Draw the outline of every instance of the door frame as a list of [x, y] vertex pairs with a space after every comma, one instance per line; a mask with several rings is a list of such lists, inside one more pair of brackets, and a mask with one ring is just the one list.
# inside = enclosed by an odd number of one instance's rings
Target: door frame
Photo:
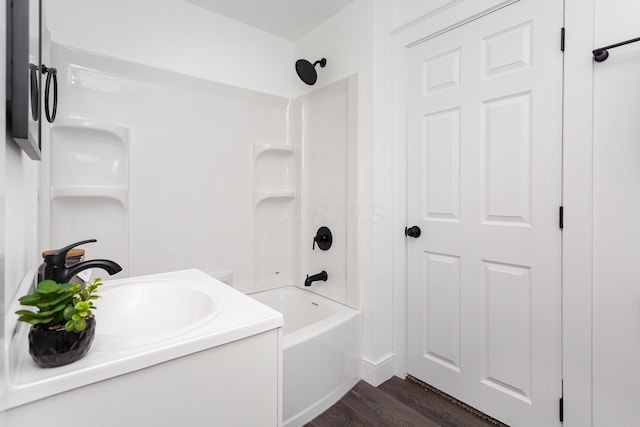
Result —
[[566, 36], [564, 93], [563, 160], [563, 190], [564, 220], [562, 257], [563, 283], [563, 347], [564, 413], [566, 426], [591, 426], [593, 421], [592, 382], [592, 355], [593, 273], [592, 267], [593, 253], [593, 128], [585, 123], [593, 123], [593, 58], [591, 52], [594, 47], [594, 18], [595, 0], [565, 0], [565, 20]]
[[[592, 128], [582, 124], [592, 122], [592, 92], [593, 70], [590, 66], [594, 35], [593, 20], [594, 0], [565, 0], [566, 47], [564, 62], [563, 148], [562, 183], [565, 226], [562, 237], [562, 370], [564, 394], [571, 397], [564, 399], [564, 426], [589, 426], [592, 422], [592, 406], [591, 393], [592, 381], [591, 362], [592, 268]], [[393, 255], [393, 328], [395, 359], [395, 374], [404, 377], [407, 373], [406, 352], [407, 338], [406, 334], [407, 256], [406, 237], [400, 232], [408, 225], [407, 194], [408, 169], [407, 164], [407, 77], [408, 49], [478, 18], [521, 0], [507, 0], [479, 9], [472, 16], [448, 15], [436, 23], [430, 18], [409, 27], [404, 27], [392, 35], [393, 131]]]

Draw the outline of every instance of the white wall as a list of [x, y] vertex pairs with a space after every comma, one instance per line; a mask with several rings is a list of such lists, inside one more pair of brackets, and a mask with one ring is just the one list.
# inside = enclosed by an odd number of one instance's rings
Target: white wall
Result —
[[[6, 310], [13, 299], [17, 288], [25, 278], [30, 278], [37, 261], [36, 234], [36, 214], [38, 163], [31, 160], [20, 150], [7, 131], [5, 119], [5, 104], [3, 101], [0, 105], [0, 126], [5, 134], [5, 140], [0, 149], [0, 349], [0, 419], [0, 426], [4, 425], [4, 417], [2, 399], [5, 388], [5, 370], [6, 355], [4, 349], [4, 341], [9, 334], [4, 319]], [[6, 87], [5, 71], [6, 45], [5, 41], [6, 27], [6, 8], [2, 7], [0, 11], [0, 93], [5, 93]]]
[[5, 212], [5, 268], [4, 272], [5, 296], [5, 303], [7, 307], [27, 273], [37, 265], [37, 243], [36, 239], [37, 219], [37, 174], [39, 164], [29, 159], [12, 140], [9, 136], [5, 145]]
[[294, 74], [295, 88], [295, 97], [313, 91], [321, 87], [354, 74], [359, 74], [360, 83], [359, 87], [370, 87], [371, 83], [372, 67], [372, 6], [371, 1], [356, 0], [341, 11], [296, 41], [294, 52], [294, 60], [302, 58], [313, 62], [324, 57], [328, 60], [326, 67], [322, 68], [317, 64], [318, 80], [314, 86], [309, 86], [304, 83]]
[[[638, 43], [610, 50], [607, 62], [593, 64], [593, 311], [593, 425], [620, 425], [636, 423], [640, 418], [640, 393], [636, 380], [640, 375], [640, 289], [639, 285], [640, 275], [640, 222], [637, 217], [640, 210], [640, 129], [638, 122], [640, 111], [640, 79], [637, 74], [640, 64], [640, 47]], [[595, 47], [605, 46], [638, 37], [637, 17], [640, 13], [640, 5], [637, 1], [623, 0], [596, 0], [595, 5]]]
[[45, 2], [48, 16], [48, 25], [54, 41], [60, 44], [163, 69], [281, 96], [291, 96], [291, 82], [296, 77], [293, 65], [293, 43], [286, 40], [214, 13], [191, 3], [179, 0], [92, 0], [60, 0], [53, 2]]
[[[392, 46], [388, 18], [391, 12], [391, 0], [377, 0], [374, 4], [373, 29], [373, 86], [374, 114], [372, 126], [374, 147], [373, 172], [375, 224], [373, 240], [375, 273], [375, 288], [370, 292], [369, 299], [375, 306], [378, 313], [370, 329], [365, 330], [365, 337], [376, 343], [377, 353], [376, 358], [369, 358], [369, 362], [374, 361], [377, 371], [373, 379], [375, 385], [395, 374], [403, 376], [404, 371], [398, 371], [396, 367], [404, 361], [404, 341], [397, 334], [398, 323], [405, 325], [405, 314], [404, 305], [400, 311], [393, 305], [397, 300], [396, 290], [399, 284], [394, 282], [393, 271], [393, 262], [396, 257], [393, 246], [393, 236], [401, 232], [402, 228], [394, 225], [394, 203], [397, 201], [393, 186], [393, 170], [394, 166], [392, 124], [393, 113]], [[384, 331], [384, 335], [378, 335], [378, 331]]]

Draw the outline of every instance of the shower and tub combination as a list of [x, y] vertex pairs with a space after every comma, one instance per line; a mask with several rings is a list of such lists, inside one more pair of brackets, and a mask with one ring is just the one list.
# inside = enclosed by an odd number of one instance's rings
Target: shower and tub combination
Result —
[[[317, 90], [296, 100], [290, 105], [301, 129], [298, 165], [300, 173], [297, 189], [298, 198], [292, 215], [300, 238], [294, 244], [299, 254], [295, 286], [286, 286], [249, 294], [256, 299], [283, 314], [283, 418], [285, 427], [302, 426], [320, 414], [343, 396], [360, 378], [360, 348], [361, 312], [353, 307], [357, 307], [355, 272], [355, 221], [353, 205], [355, 185], [355, 117], [356, 78], [352, 77]], [[296, 73], [305, 84], [312, 85], [317, 81], [316, 64], [324, 68], [328, 61], [324, 58], [313, 63], [301, 59], [296, 62]], [[327, 174], [327, 164], [331, 171]]]
[[283, 418], [285, 426], [302, 426], [320, 414], [332, 405], [353, 387], [360, 377], [360, 344], [358, 339], [361, 326], [361, 315], [360, 311], [294, 286], [290, 286], [249, 294], [256, 300], [282, 313], [284, 317], [283, 338]]
[[[59, 248], [68, 242], [96, 236], [98, 241], [88, 256], [117, 260], [123, 267], [122, 277], [194, 268], [210, 273], [223, 271], [233, 287], [284, 314], [283, 419], [287, 427], [305, 424], [332, 404], [360, 379], [360, 317], [356, 270], [356, 208], [357, 75], [324, 85], [294, 99], [276, 96], [137, 64], [52, 43], [51, 56], [57, 62], [61, 85], [57, 118], [43, 149], [52, 154], [44, 159], [41, 190], [42, 245]], [[325, 58], [314, 62], [297, 62], [296, 70], [306, 85], [317, 83], [316, 65], [326, 66]]]

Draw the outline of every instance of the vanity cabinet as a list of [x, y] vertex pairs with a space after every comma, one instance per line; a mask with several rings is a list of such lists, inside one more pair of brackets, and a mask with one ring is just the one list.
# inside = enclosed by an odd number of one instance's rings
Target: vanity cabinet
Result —
[[[183, 425], [200, 426], [268, 427], [281, 425], [279, 381], [279, 329], [273, 329], [265, 332], [128, 373], [64, 392], [14, 408], [6, 410], [6, 427], [15, 427], [34, 425], [46, 425], [50, 427], [66, 427], [70, 422], [90, 425], [94, 427], [137, 426], [171, 427]], [[59, 414], [69, 414], [69, 418], [59, 418]]]

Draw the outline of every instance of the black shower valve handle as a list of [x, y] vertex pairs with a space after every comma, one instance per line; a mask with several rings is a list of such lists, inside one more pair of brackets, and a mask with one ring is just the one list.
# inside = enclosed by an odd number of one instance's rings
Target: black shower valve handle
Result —
[[329, 238], [328, 235], [323, 234], [321, 235], [316, 235], [313, 239], [313, 243], [312, 250], [315, 250], [316, 242], [319, 243], [325, 243], [327, 242]]
[[312, 250], [315, 250], [316, 246], [316, 242], [319, 249], [324, 251], [328, 250], [332, 245], [332, 234], [329, 228], [325, 226], [323, 226], [318, 229], [314, 238], [313, 239], [313, 243]]

